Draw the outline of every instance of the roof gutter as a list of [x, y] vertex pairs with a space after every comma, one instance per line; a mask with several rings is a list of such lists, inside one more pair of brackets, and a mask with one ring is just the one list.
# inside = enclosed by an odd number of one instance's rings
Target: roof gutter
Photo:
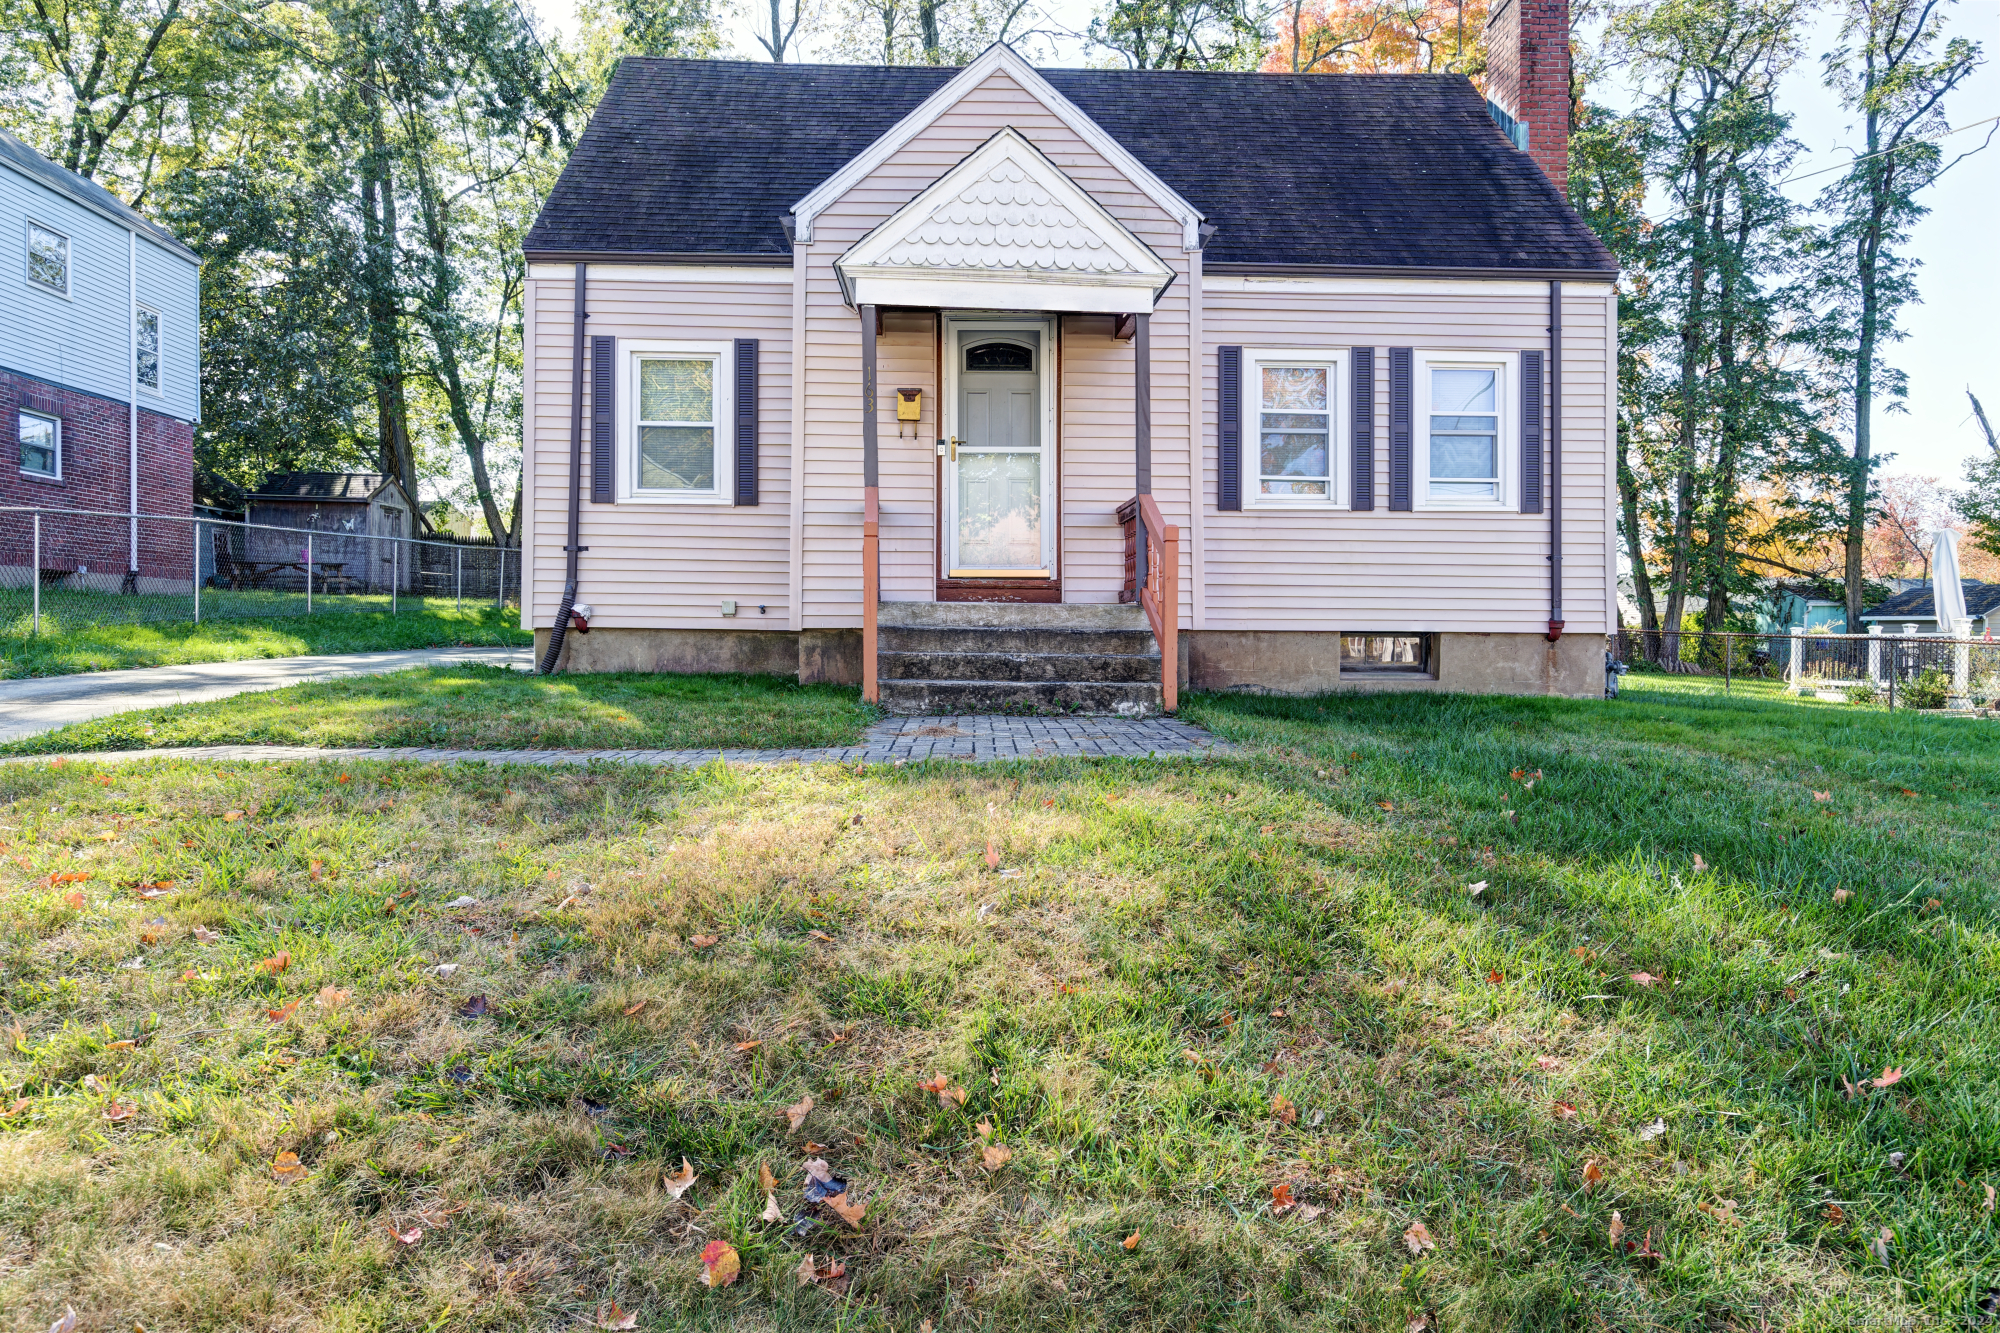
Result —
[[1549, 281], [1550, 389], [1550, 561], [1551, 567], [1550, 604], [1547, 638], [1552, 644], [1560, 639], [1564, 625], [1562, 602], [1562, 332], [1561, 314], [1562, 281], [1553, 279]]
[[1270, 263], [1221, 260], [1203, 263], [1203, 274], [1268, 278], [1346, 278], [1484, 281], [1548, 281], [1616, 282], [1619, 269], [1522, 267], [1518, 268], [1476, 267]]
[[540, 675], [552, 674], [562, 651], [578, 588], [580, 545], [583, 395], [585, 340], [587, 263], [579, 261], [575, 265], [570, 461], [565, 584], [547, 648], [538, 668]]

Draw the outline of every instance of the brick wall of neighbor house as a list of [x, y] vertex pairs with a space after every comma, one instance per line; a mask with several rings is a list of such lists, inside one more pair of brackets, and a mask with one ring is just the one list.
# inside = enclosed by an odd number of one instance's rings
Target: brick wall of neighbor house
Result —
[[1556, 185], [1566, 193], [1571, 71], [1568, 0], [1501, 0], [1490, 12], [1486, 36], [1488, 49], [1487, 90], [1492, 101], [1529, 127], [1529, 154]]
[[[127, 404], [0, 369], [0, 418], [7, 455], [0, 463], [0, 506], [127, 513], [130, 505], [130, 421]], [[145, 515], [189, 516], [192, 511], [192, 423], [142, 409], [139, 418], [139, 509]], [[116, 589], [130, 558], [129, 524], [112, 520], [51, 515], [43, 520], [42, 567], [48, 569], [90, 568], [94, 587], [101, 571]], [[188, 525], [154, 521], [140, 524], [139, 567], [143, 591], [168, 591], [191, 580], [192, 535]], [[22, 475], [18, 464], [17, 413], [23, 409], [55, 415], [62, 421], [62, 480], [54, 481]], [[17, 544], [19, 523], [6, 524], [6, 545]], [[10, 550], [0, 564], [24, 563]]]

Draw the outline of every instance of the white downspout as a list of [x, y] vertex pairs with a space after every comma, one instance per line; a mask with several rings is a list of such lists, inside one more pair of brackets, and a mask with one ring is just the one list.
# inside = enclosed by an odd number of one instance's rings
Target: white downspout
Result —
[[137, 592], [138, 519], [139, 509], [139, 437], [138, 420], [139, 408], [137, 370], [137, 232], [128, 230], [128, 361], [130, 530], [128, 568], [134, 581], [133, 590]]

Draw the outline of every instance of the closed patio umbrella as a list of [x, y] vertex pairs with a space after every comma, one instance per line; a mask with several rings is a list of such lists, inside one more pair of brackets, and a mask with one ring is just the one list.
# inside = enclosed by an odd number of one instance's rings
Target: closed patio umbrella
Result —
[[[1959, 534], [1948, 529], [1941, 529], [1935, 534], [1932, 566], [1933, 580], [1933, 602], [1940, 634], [1953, 639], [1963, 639], [1969, 634], [1969, 620], [1956, 550]], [[1969, 670], [1969, 645], [1961, 644], [1954, 650], [1953, 694], [1963, 695], [1968, 688]]]

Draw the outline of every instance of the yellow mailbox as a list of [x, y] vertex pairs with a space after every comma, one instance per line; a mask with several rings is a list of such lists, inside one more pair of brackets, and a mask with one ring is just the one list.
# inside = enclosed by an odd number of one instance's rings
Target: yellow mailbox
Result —
[[922, 404], [922, 388], [897, 388], [896, 393], [897, 400], [896, 417], [899, 424], [899, 438], [901, 438], [903, 423], [912, 423], [912, 435], [916, 434], [914, 423], [921, 422]]

